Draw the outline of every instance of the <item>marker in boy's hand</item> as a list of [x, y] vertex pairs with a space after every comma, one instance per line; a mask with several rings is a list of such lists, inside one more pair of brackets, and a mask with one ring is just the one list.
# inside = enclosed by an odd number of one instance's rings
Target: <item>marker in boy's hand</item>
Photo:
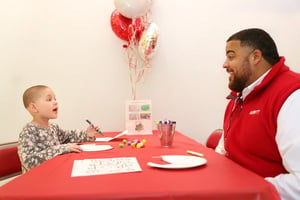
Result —
[[92, 124], [91, 121], [87, 120], [86, 121], [87, 123], [91, 125], [91, 127], [95, 130], [100, 134], [103, 135], [103, 134], [98, 126], [94, 126], [93, 122]]

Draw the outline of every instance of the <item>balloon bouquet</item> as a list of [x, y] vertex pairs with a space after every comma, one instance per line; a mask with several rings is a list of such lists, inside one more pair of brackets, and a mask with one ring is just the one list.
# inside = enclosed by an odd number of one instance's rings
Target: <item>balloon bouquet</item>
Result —
[[122, 46], [126, 50], [128, 58], [128, 62], [130, 73], [130, 77], [132, 93], [133, 100], [136, 100], [136, 84], [141, 81], [144, 75], [145, 71], [151, 67], [150, 62], [149, 62], [156, 49], [159, 34], [157, 24], [150, 22], [149, 18], [150, 8], [153, 0], [113, 0], [116, 8], [111, 15], [111, 26], [114, 33], [121, 39], [128, 43]]

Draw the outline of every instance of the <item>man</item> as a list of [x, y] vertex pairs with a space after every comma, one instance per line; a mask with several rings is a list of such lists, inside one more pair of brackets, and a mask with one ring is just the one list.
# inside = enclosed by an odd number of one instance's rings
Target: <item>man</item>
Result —
[[300, 149], [300, 75], [292, 71], [284, 64], [285, 58], [279, 56], [276, 45], [270, 35], [263, 30], [259, 29], [247, 29], [236, 33], [227, 40], [226, 51], [226, 59], [223, 67], [229, 74], [229, 82], [228, 86], [232, 91], [228, 97], [229, 101], [225, 112], [223, 125], [224, 133], [216, 149], [216, 151], [225, 155], [236, 162], [260, 175], [273, 184], [278, 191], [282, 199], [300, 199], [300, 156], [299, 158]]

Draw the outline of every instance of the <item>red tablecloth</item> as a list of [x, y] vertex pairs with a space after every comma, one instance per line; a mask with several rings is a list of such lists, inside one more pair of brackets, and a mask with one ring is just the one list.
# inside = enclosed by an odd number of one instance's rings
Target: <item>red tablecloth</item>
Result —
[[[159, 140], [156, 132], [152, 135], [138, 135], [124, 136], [127, 140], [140, 139], [146, 139], [147, 143], [145, 147], [140, 149], [135, 149], [128, 146], [121, 148], [119, 147], [120, 139], [105, 143], [114, 146], [112, 150], [96, 152], [89, 152], [73, 153], [57, 156], [24, 174], [5, 185], [0, 188], [0, 199], [5, 200], [28, 199], [32, 200], [39, 199], [80, 200], [78, 199], [91, 200], [109, 199], [118, 200], [136, 199], [145, 200], [161, 200], [170, 199], [187, 200], [200, 199], [211, 200], [225, 199], [235, 200], [265, 200], [279, 199], [278, 193], [272, 185], [259, 176], [241, 167], [224, 156], [220, 155], [178, 132], [175, 133], [173, 148], [164, 148], [160, 147]], [[119, 157], [136, 157], [142, 169], [141, 172], [126, 173], [78, 177], [71, 177], [72, 168], [74, 160], [101, 158], [116, 158]], [[187, 150], [197, 151], [203, 153], [208, 161], [206, 165], [190, 169], [172, 170], [153, 168], [146, 164], [150, 161], [155, 162], [153, 156], [168, 155], [186, 155]], [[105, 136], [112, 136], [118, 133], [105, 133]]]

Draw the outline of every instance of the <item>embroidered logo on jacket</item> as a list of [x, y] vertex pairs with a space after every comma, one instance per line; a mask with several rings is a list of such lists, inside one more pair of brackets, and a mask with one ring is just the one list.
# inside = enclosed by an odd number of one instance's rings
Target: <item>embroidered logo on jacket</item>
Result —
[[256, 115], [260, 113], [260, 110], [253, 110], [248, 113], [251, 115]]

